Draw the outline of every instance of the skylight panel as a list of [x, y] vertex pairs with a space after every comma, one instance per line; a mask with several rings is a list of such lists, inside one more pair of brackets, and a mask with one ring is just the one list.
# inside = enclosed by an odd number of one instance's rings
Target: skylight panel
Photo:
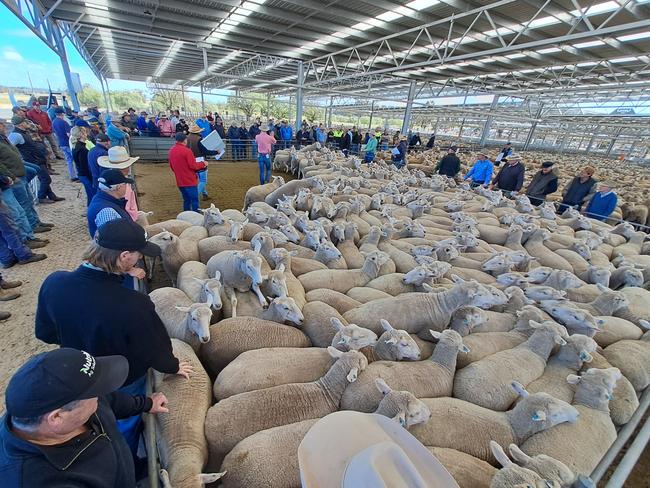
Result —
[[403, 16], [402, 15], [393, 11], [389, 11], [384, 13], [377, 16], [378, 19], [386, 22], [390, 22], [399, 18]]
[[430, 7], [440, 3], [440, 0], [414, 0], [404, 5], [408, 8], [416, 10], [422, 10]]

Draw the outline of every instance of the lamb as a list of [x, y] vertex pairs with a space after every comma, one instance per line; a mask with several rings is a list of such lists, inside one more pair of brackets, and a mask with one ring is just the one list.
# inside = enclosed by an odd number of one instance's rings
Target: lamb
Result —
[[[327, 350], [336, 361], [325, 375], [316, 382], [287, 384], [239, 394], [220, 401], [209, 409], [206, 418], [205, 430], [211, 457], [220, 459], [233, 449], [238, 442], [255, 433], [265, 429], [310, 419], [319, 418], [338, 410], [341, 397], [347, 385], [356, 381], [358, 374], [367, 367], [367, 359], [357, 351], [342, 352], [331, 347]], [[258, 415], [262, 410], [265, 415]]]
[[513, 409], [505, 412], [497, 412], [457, 398], [427, 398], [421, 399], [431, 412], [431, 416], [428, 421], [415, 427], [410, 431], [419, 441], [428, 446], [432, 446], [456, 449], [493, 464], [495, 459], [490, 449], [490, 441], [494, 440], [500, 444], [520, 444], [535, 434], [566, 422], [575, 422], [578, 417], [578, 410], [566, 402], [555, 398], [546, 393], [529, 394], [525, 388], [517, 381], [506, 385], [521, 399]]
[[366, 412], [373, 412], [382, 398], [375, 389], [374, 380], [381, 377], [395, 388], [408, 391], [418, 398], [426, 398], [451, 395], [453, 379], [458, 351], [468, 351], [467, 347], [463, 344], [461, 336], [455, 331], [447, 329], [442, 332], [431, 331], [432, 335], [439, 340], [437, 345], [432, 354], [427, 360], [410, 363], [385, 361], [378, 361], [371, 363], [361, 375], [356, 383], [348, 386], [343, 395], [341, 402], [342, 409]]
[[527, 389], [530, 393], [543, 392], [549, 393], [556, 398], [569, 402], [573, 399], [574, 391], [566, 381], [567, 375], [577, 373], [584, 363], [588, 363], [592, 361], [592, 354], [596, 351], [597, 345], [594, 340], [586, 336], [579, 334], [570, 335], [566, 340], [566, 344], [560, 347], [559, 352], [550, 358], [542, 376], [527, 385]]
[[240, 354], [247, 351], [269, 347], [311, 347], [311, 342], [302, 332], [294, 327], [287, 326], [253, 317], [239, 317], [226, 319], [210, 327], [210, 341], [201, 348], [200, 355], [203, 363], [211, 374], [215, 375]]
[[345, 324], [335, 317], [330, 318], [331, 326], [337, 331], [332, 339], [332, 347], [342, 351], [359, 350], [365, 347], [374, 346], [377, 344], [377, 335], [373, 332], [367, 329], [362, 328], [355, 324]]
[[188, 222], [193, 226], [201, 226], [203, 223], [203, 216], [201, 213], [194, 211], [183, 211], [177, 215], [176, 219], [183, 221]]
[[284, 266], [284, 276], [289, 296], [294, 299], [298, 307], [302, 310], [306, 302], [305, 291], [302, 285], [293, 273], [292, 268], [292, 253], [282, 248], [275, 249], [272, 249], [269, 253], [269, 258], [278, 270], [280, 266]]
[[344, 225], [343, 235], [338, 239], [337, 248], [341, 253], [346, 262], [348, 269], [359, 269], [363, 266], [364, 258], [355, 244], [354, 239], [357, 228], [356, 224], [349, 222]]
[[639, 287], [643, 286], [644, 278], [642, 271], [631, 266], [626, 266], [624, 265], [614, 270], [611, 275], [609, 285], [613, 289], [618, 289], [629, 286], [632, 287]]
[[560, 300], [566, 297], [566, 292], [562, 290], [557, 290], [553, 287], [541, 285], [531, 285], [533, 286], [528, 286], [524, 289], [524, 293], [527, 298], [537, 301], [548, 300]]
[[204, 263], [207, 263], [211, 257], [224, 251], [229, 251], [246, 250], [250, 249], [250, 244], [245, 241], [232, 241], [228, 235], [223, 236], [221, 235], [215, 235], [217, 236], [212, 236], [199, 241], [198, 245], [199, 255], [199, 260]]
[[[237, 304], [237, 312], [238, 316], [251, 316], [283, 324], [299, 326], [303, 325], [304, 317], [301, 311], [292, 298], [288, 297], [279, 297], [273, 298], [269, 297], [269, 305], [265, 308], [262, 307], [254, 294], [235, 292]], [[226, 301], [223, 306], [223, 315], [226, 319], [232, 317], [232, 310], [230, 301]]]
[[140, 210], [137, 212], [138, 216], [135, 222], [141, 226], [146, 229], [150, 224], [149, 219], [154, 213], [153, 211], [144, 211]]
[[431, 328], [437, 331], [441, 331], [446, 328], [450, 321], [453, 313], [459, 308], [470, 305], [486, 308], [494, 305], [491, 291], [474, 281], [467, 282], [454, 275], [454, 288], [438, 293], [410, 293], [389, 298], [371, 301], [344, 314], [345, 319], [376, 332], [380, 331], [379, 317], [386, 319], [396, 328], [405, 330], [410, 333], [417, 333]]
[[598, 321], [600, 330], [593, 336], [599, 346], [603, 348], [622, 340], [639, 340], [644, 332], [635, 324], [625, 319], [613, 316], [597, 316], [594, 318]]
[[[611, 345], [605, 348], [603, 354], [609, 363], [618, 368], [631, 383], [636, 391], [641, 392], [650, 384], [650, 335], [647, 331], [640, 340], [622, 340]], [[650, 330], [650, 323], [643, 321], [646, 328]]]
[[387, 262], [389, 258], [386, 254], [380, 251], [373, 251], [375, 252], [364, 253], [365, 260], [364, 265], [361, 270], [318, 270], [306, 273], [298, 277], [306, 292], [319, 288], [326, 288], [345, 293], [353, 287], [364, 286], [369, 282], [378, 276], [379, 270], [383, 264]]
[[146, 232], [149, 237], [150, 238], [164, 231], [167, 231], [177, 236], [179, 236], [184, 230], [192, 225], [190, 222], [180, 220], [176, 219], [170, 219], [165, 221], [149, 225], [145, 227]]
[[437, 273], [426, 266], [421, 265], [414, 268], [406, 274], [400, 273], [395, 273], [383, 275], [378, 277], [366, 284], [365, 286], [383, 291], [393, 296], [405, 293], [414, 292], [421, 292], [426, 291], [421, 287], [425, 283], [431, 285], [434, 279], [439, 277]]
[[416, 342], [406, 331], [394, 329], [391, 324], [382, 319], [381, 323], [385, 332], [377, 339], [375, 333], [366, 329], [359, 327], [355, 324], [344, 325], [339, 319], [332, 318], [330, 323], [339, 331], [332, 340], [332, 346], [344, 351], [353, 349], [362, 352], [367, 358], [369, 363], [380, 360], [393, 361], [412, 361], [420, 359], [420, 350]]
[[246, 192], [244, 199], [244, 206], [241, 212], [245, 212], [250, 205], [255, 202], [263, 202], [266, 196], [278, 188], [285, 184], [284, 178], [280, 176], [272, 176], [272, 181], [266, 184], [250, 187]]
[[488, 463], [465, 453], [454, 449], [426, 446], [429, 451], [434, 455], [451, 475], [458, 484], [460, 488], [489, 488], [491, 480], [497, 473], [497, 469]]
[[592, 301], [587, 303], [576, 303], [577, 307], [590, 312], [593, 316], [602, 315], [613, 315], [616, 311], [629, 306], [629, 300], [622, 293], [613, 291], [605, 286], [598, 284], [596, 285], [602, 294]]
[[176, 375], [166, 375], [154, 371], [154, 390], [164, 394], [172, 408], [166, 413], [155, 415], [156, 428], [158, 433], [158, 449], [162, 467], [166, 470], [170, 484], [174, 487], [201, 488], [204, 482], [217, 480], [213, 476], [201, 474], [208, 458], [208, 447], [204, 431], [205, 417], [212, 400], [211, 395], [210, 380], [202, 365], [189, 345], [177, 339], [171, 339], [174, 354], [179, 360], [187, 362], [191, 365], [193, 372], [189, 379]]
[[182, 239], [168, 231], [163, 231], [148, 239], [149, 241], [161, 247], [163, 267], [170, 279], [175, 283], [178, 271], [182, 264], [188, 261], [199, 261], [199, 256], [198, 245], [195, 240]]
[[182, 264], [177, 275], [177, 285], [189, 298], [194, 303], [206, 303], [212, 307], [213, 313], [222, 309], [220, 275], [215, 274], [215, 278], [209, 278], [206, 265], [197, 261], [188, 261]]
[[616, 438], [617, 432], [610, 418], [608, 404], [617, 380], [622, 376], [617, 368], [603, 369], [589, 368], [582, 376], [568, 375], [567, 382], [577, 385], [572, 405], [579, 411], [578, 421], [572, 424], [566, 423], [533, 435], [519, 446], [530, 455], [546, 454], [556, 459], [560, 459], [576, 474], [590, 474]]
[[[224, 488], [233, 487], [250, 487], [267, 486], [280, 487], [301, 486], [298, 459], [298, 446], [310, 428], [319, 419], [311, 419], [265, 430], [258, 432], [238, 443], [226, 457], [222, 465], [223, 470], [229, 473], [223, 484]], [[377, 387], [380, 388], [384, 397], [375, 413], [395, 419], [407, 428], [428, 419], [428, 411], [422, 402], [407, 392], [394, 391], [380, 379]]]
[[593, 337], [600, 329], [601, 322], [596, 320], [588, 311], [578, 308], [573, 302], [554, 300], [541, 300], [539, 307], [564, 325], [571, 333], [578, 333]]
[[148, 295], [154, 304], [156, 312], [165, 326], [170, 337], [182, 340], [190, 345], [195, 352], [201, 344], [206, 344], [210, 339], [210, 321], [212, 314], [211, 306], [205, 303], [193, 303], [182, 290], [169, 287], [163, 287], [153, 291]]
[[493, 410], [504, 411], [515, 401], [516, 395], [508, 386], [513, 380], [525, 385], [540, 377], [543, 373], [546, 363], [554, 344], [565, 344], [564, 338], [568, 337], [566, 329], [553, 322], [538, 323], [531, 320], [530, 326], [536, 329], [526, 341], [512, 349], [499, 352], [475, 362], [456, 372], [454, 381], [453, 396]]
[[289, 295], [285, 273], [285, 268], [284, 264], [280, 264], [276, 269], [268, 273], [267, 275], [262, 277], [263, 279], [260, 289], [263, 295], [269, 297], [287, 297]]
[[207, 262], [208, 275], [214, 277], [218, 270], [221, 276], [221, 281], [224, 286], [224, 293], [230, 302], [232, 309], [232, 316], [236, 318], [236, 312], [237, 300], [234, 291], [246, 292], [252, 289], [257, 296], [262, 306], [267, 304], [266, 300], [260, 290], [259, 286], [262, 282], [261, 272], [262, 260], [259, 254], [252, 251], [224, 251], [214, 256]]
[[305, 297], [308, 302], [315, 301], [320, 301], [329, 305], [337, 310], [341, 314], [361, 305], [362, 304], [346, 295], [336, 291], [323, 288], [318, 288], [307, 293]]
[[531, 235], [524, 245], [529, 254], [537, 258], [539, 262], [542, 266], [547, 266], [556, 269], [562, 269], [573, 273], [573, 268], [569, 262], [565, 259], [556, 254], [546, 247], [544, 245], [544, 241], [550, 239], [550, 233], [546, 230], [538, 229]]

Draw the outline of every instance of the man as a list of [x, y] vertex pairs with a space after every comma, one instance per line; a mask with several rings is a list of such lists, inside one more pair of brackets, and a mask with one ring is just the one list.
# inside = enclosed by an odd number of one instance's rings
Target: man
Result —
[[558, 185], [558, 176], [554, 171], [553, 167], [554, 163], [550, 161], [542, 162], [541, 170], [535, 174], [528, 186], [525, 194], [527, 195], [532, 205], [537, 206], [541, 205], [546, 200], [546, 196], [557, 191]]
[[26, 116], [39, 127], [39, 134], [45, 139], [47, 139], [53, 151], [59, 159], [64, 159], [65, 157], [58, 145], [55, 137], [52, 131], [52, 122], [46, 112], [42, 111], [40, 103], [35, 99], [32, 103], [32, 109], [26, 113]]
[[245, 122], [242, 121], [238, 130], [238, 137], [240, 141], [239, 150], [239, 158], [243, 160], [247, 159], [247, 146], [246, 141], [250, 138], [249, 133], [246, 127]]
[[99, 133], [95, 139], [95, 146], [88, 152], [88, 166], [91, 173], [93, 187], [97, 189], [97, 181], [103, 169], [98, 162], [99, 157], [107, 157], [110, 146], [110, 139], [105, 133]]
[[435, 134], [432, 134], [429, 139], [426, 145], [426, 148], [429, 149], [433, 149], [435, 142], [436, 137]]
[[177, 133], [175, 137], [176, 143], [169, 151], [169, 161], [170, 167], [174, 174], [176, 182], [183, 199], [183, 210], [190, 210], [197, 211], [199, 205], [197, 184], [198, 182], [197, 171], [205, 170], [207, 167], [204, 161], [197, 162], [193, 153], [187, 146], [187, 136], [183, 133]]
[[138, 131], [144, 134], [147, 130], [147, 115], [148, 115], [146, 111], [141, 111], [139, 116], [137, 117], [136, 124]]
[[420, 146], [422, 143], [419, 132], [416, 132], [416, 133], [412, 135], [409, 141], [409, 149], [412, 149], [416, 147], [416, 146]]
[[323, 126], [322, 122], [316, 130], [316, 140], [324, 146], [327, 141], [327, 132]]
[[276, 143], [276, 139], [272, 136], [273, 130], [268, 130], [264, 133], [258, 134], [255, 139], [258, 149], [258, 157], [259, 175], [260, 185], [270, 182], [271, 176], [271, 160], [270, 156], [273, 146]]
[[160, 135], [163, 137], [173, 137], [175, 133], [172, 123], [167, 117], [167, 114], [163, 112], [160, 116], [160, 118], [157, 123], [157, 127], [158, 127], [160, 131]]
[[131, 216], [126, 209], [127, 202], [125, 196], [127, 189], [127, 185], [133, 183], [132, 179], [128, 178], [118, 169], [107, 169], [102, 171], [97, 182], [97, 192], [88, 206], [87, 213], [88, 228], [91, 238], [94, 238], [96, 231], [100, 226], [109, 221], [122, 218], [132, 220]]
[[311, 138], [310, 132], [306, 126], [303, 126], [296, 134], [296, 138], [297, 146], [299, 147], [310, 144]]
[[499, 172], [490, 186], [490, 189], [499, 189], [505, 192], [508, 192], [507, 196], [511, 196], [519, 192], [523, 185], [525, 171], [525, 167], [520, 161], [520, 156], [513, 154], [511, 154], [506, 164]]
[[356, 126], [354, 126], [352, 130], [352, 136], [351, 140], [350, 151], [354, 154], [359, 154], [359, 151], [362, 140], [362, 135], [358, 130]]
[[287, 148], [291, 146], [291, 141], [293, 138], [293, 130], [291, 126], [289, 126], [286, 120], [283, 120], [281, 124], [280, 131], [280, 140], [281, 138], [283, 148]]
[[239, 136], [239, 130], [237, 127], [235, 122], [233, 121], [230, 126], [227, 133], [227, 137], [229, 140], [231, 147], [231, 155], [233, 160], [235, 161], [239, 160], [239, 147], [240, 143]]
[[0, 421], [0, 485], [10, 487], [60, 487], [127, 488], [135, 487], [136, 479], [132, 456], [125, 441], [117, 429], [116, 419], [147, 412], [153, 414], [168, 412], [166, 397], [161, 393], [154, 393], [149, 399], [143, 395], [134, 396], [115, 391], [124, 382], [129, 370], [128, 362], [121, 356], [94, 357], [87, 352], [69, 348], [61, 348], [34, 356], [13, 375], [6, 389], [6, 414]]
[[589, 202], [595, 193], [596, 189], [596, 181], [593, 177], [595, 170], [592, 166], [585, 166], [580, 172], [565, 188], [563, 192], [563, 199], [558, 209], [558, 213], [563, 214], [570, 206], [580, 210], [585, 203]]
[[447, 154], [440, 161], [436, 169], [436, 173], [447, 176], [454, 179], [460, 170], [461, 162], [456, 153], [456, 147], [450, 147]]
[[601, 221], [606, 220], [616, 208], [618, 199], [617, 196], [612, 189], [614, 184], [610, 182], [602, 182], [599, 186], [598, 190], [591, 199], [583, 212], [585, 216]]
[[347, 157], [351, 147], [352, 141], [352, 133], [350, 129], [345, 129], [342, 133], [339, 138], [339, 148], [344, 154]]
[[483, 185], [487, 187], [491, 180], [494, 166], [492, 162], [485, 153], [480, 153], [479, 158], [465, 176], [464, 180], [471, 179], [471, 184], [472, 188]]
[[404, 136], [400, 138], [400, 139], [397, 145], [392, 150], [392, 163], [397, 169], [401, 169], [405, 165], [405, 161], [407, 150], [407, 144], [406, 137]]
[[[100, 167], [110, 169], [119, 169], [125, 176], [129, 175], [130, 168], [135, 162], [139, 160], [139, 157], [130, 157], [125, 147], [121, 146], [117, 146], [113, 147], [112, 142], [110, 147], [107, 152], [107, 156], [102, 156], [98, 157], [97, 162]], [[126, 199], [126, 210], [134, 221], [138, 219], [138, 207], [135, 192], [131, 184], [127, 184], [124, 198]]]
[[47, 204], [65, 200], [65, 198], [56, 196], [52, 190], [51, 185], [52, 180], [47, 167], [47, 151], [43, 143], [34, 141], [27, 129], [28, 121], [21, 116], [14, 116], [11, 121], [14, 126], [14, 131], [8, 135], [8, 140], [17, 147], [21, 155], [22, 160], [38, 166], [37, 173], [39, 180], [39, 186], [38, 195], [39, 203]]
[[[20, 287], [23, 283], [20, 281], [5, 281], [0, 273], [0, 301], [9, 301], [14, 300], [20, 297], [21, 293], [12, 289]], [[4, 321], [11, 317], [11, 313], [4, 311], [0, 311], [0, 321]]]
[[365, 147], [365, 151], [364, 162], [368, 164], [372, 163], [374, 160], [376, 149], [377, 151], [378, 141], [376, 137], [369, 137]]
[[57, 137], [59, 147], [64, 154], [69, 175], [71, 181], [78, 181], [76, 170], [74, 166], [72, 154], [69, 142], [69, 138], [71, 127], [65, 119], [65, 110], [58, 106], [54, 111], [56, 116], [52, 123], [53, 130]]
[[512, 146], [510, 142], [507, 142], [507, 143], [501, 150], [497, 156], [495, 160], [495, 164], [497, 167], [500, 166], [502, 160], [506, 160], [512, 155], [513, 151]]
[[[22, 239], [19, 231], [11, 215], [10, 210], [4, 202], [0, 198], [0, 264], [4, 269], [9, 268], [16, 264], [26, 264], [42, 260], [48, 257], [44, 254], [34, 254], [30, 248], [26, 246]], [[2, 182], [2, 178], [0, 176], [0, 186]]]
[[254, 159], [258, 157], [258, 150], [257, 145], [255, 141], [257, 135], [261, 133], [261, 123], [258, 117], [258, 121], [253, 123], [250, 127], [248, 133], [250, 138], [252, 142], [252, 158]]

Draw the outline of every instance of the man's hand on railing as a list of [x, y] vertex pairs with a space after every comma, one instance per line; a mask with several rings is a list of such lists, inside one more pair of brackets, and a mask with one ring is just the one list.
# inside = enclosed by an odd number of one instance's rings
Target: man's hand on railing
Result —
[[141, 268], [135, 267], [131, 269], [125, 274], [127, 274], [138, 279], [143, 280], [146, 278], [146, 272]]

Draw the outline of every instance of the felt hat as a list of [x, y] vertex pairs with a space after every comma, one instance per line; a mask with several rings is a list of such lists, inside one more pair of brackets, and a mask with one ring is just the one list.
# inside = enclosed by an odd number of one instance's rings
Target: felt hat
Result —
[[200, 134], [202, 131], [201, 127], [199, 127], [196, 123], [192, 122], [193, 123], [190, 123], [188, 131], [191, 133], [198, 134]]
[[458, 488], [457, 483], [430, 451], [397, 422], [381, 415], [347, 411], [339, 411], [326, 416], [313, 425], [300, 444], [298, 454], [301, 478], [303, 488], [348, 488], [371, 487], [412, 488]]
[[130, 166], [140, 158], [138, 157], [130, 157], [125, 147], [121, 146], [113, 146], [108, 149], [108, 156], [100, 156], [97, 161], [99, 166], [106, 168], [124, 169]]

